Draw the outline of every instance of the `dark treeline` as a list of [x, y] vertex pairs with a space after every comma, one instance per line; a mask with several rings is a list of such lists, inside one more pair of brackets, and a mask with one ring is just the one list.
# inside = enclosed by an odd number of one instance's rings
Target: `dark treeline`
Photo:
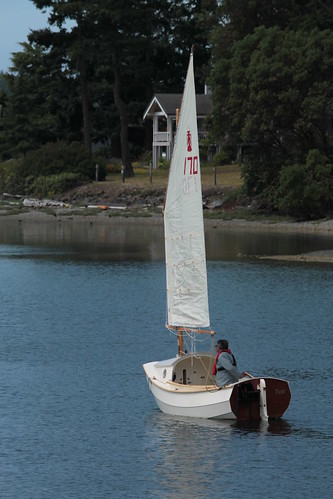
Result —
[[214, 30], [212, 36], [212, 53], [210, 81], [213, 92], [214, 109], [212, 119], [212, 130], [215, 137], [223, 137], [225, 146], [238, 147], [238, 152], [243, 155], [243, 173], [246, 191], [250, 197], [260, 197], [266, 205], [301, 217], [324, 216], [332, 210], [333, 174], [332, 158], [333, 148], [333, 7], [332, 2], [321, 0], [237, 0], [224, 0], [222, 4], [220, 23]]
[[198, 83], [201, 87], [208, 73], [209, 47], [207, 39], [208, 32], [204, 23], [201, 27], [201, 18], [210, 15], [209, 9], [216, 10], [215, 2], [207, 2], [203, 8], [200, 1], [193, 2], [157, 0], [34, 0], [35, 5], [48, 13], [48, 28], [31, 32], [26, 43], [22, 44], [22, 51], [14, 54], [10, 72], [5, 77], [9, 91], [4, 101], [5, 129], [1, 152], [2, 158], [23, 154], [48, 142], [57, 140], [82, 141], [90, 152], [92, 143], [103, 142], [107, 144], [115, 137], [120, 137], [121, 153], [127, 176], [132, 175], [131, 156], [128, 140], [128, 125], [141, 124], [143, 112], [154, 92], [181, 92], [190, 49], [193, 43], [197, 46], [196, 57]]
[[48, 29], [31, 31], [21, 51], [13, 54], [11, 70], [0, 78], [0, 103], [3, 107], [0, 122], [0, 158], [4, 161], [11, 158], [21, 159], [51, 143], [81, 143], [89, 156], [95, 143], [104, 143], [109, 155], [116, 137], [120, 137], [121, 155], [127, 177], [133, 175], [132, 160], [140, 151], [134, 149], [128, 139], [128, 126], [141, 125], [143, 112], [153, 94], [157, 92], [177, 93], [182, 91], [191, 45], [195, 45], [196, 90], [201, 93], [207, 81], [212, 91], [213, 110], [209, 120], [210, 140], [241, 160], [246, 196], [259, 198], [264, 206], [305, 217], [324, 216], [332, 210], [333, 104], [333, 6], [329, 0], [199, 0], [195, 1], [175, 0], [33, 0], [34, 4], [48, 14]]

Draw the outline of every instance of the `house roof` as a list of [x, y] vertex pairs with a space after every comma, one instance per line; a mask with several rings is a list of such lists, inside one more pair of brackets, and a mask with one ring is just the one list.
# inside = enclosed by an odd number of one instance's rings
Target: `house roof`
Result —
[[[182, 94], [155, 94], [148, 106], [144, 114], [143, 119], [146, 119], [147, 117], [151, 117], [157, 112], [162, 112], [166, 116], [176, 116], [176, 110], [181, 108]], [[205, 116], [209, 114], [212, 108], [211, 96], [206, 94], [196, 94], [197, 114], [199, 116]]]

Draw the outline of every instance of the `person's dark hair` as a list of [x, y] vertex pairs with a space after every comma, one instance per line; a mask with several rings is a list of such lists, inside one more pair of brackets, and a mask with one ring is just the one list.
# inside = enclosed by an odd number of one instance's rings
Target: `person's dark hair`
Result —
[[218, 346], [219, 344], [220, 349], [228, 349], [228, 341], [225, 339], [221, 339], [217, 341]]

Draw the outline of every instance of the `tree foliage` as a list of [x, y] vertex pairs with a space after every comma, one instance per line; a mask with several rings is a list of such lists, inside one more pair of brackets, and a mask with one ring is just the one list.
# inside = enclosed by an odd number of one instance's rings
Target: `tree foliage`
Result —
[[220, 24], [213, 34], [213, 68], [210, 76], [214, 102], [212, 131], [215, 138], [226, 144], [237, 145], [240, 151], [247, 151], [243, 166], [243, 174], [248, 195], [262, 197], [281, 206], [276, 200], [282, 166], [292, 164], [305, 165], [310, 150], [316, 149], [326, 157], [333, 154], [333, 138], [329, 123], [332, 111], [333, 93], [331, 78], [333, 71], [333, 48], [332, 17], [327, 16], [328, 2], [298, 1], [289, 2], [263, 1], [239, 1], [228, 0], [221, 2]]
[[315, 218], [324, 216], [333, 209], [333, 201], [332, 197], [333, 187], [333, 162], [317, 150], [311, 150], [307, 156], [305, 164], [295, 164], [288, 166], [283, 166], [281, 170], [279, 187], [277, 194], [277, 206], [283, 212], [303, 218]]
[[112, 135], [118, 133], [121, 139], [121, 154], [127, 177], [132, 175], [131, 155], [128, 140], [128, 126], [141, 123], [143, 112], [153, 93], [159, 91], [181, 91], [192, 43], [197, 45], [197, 66], [201, 88], [208, 70], [207, 63], [209, 53], [207, 24], [214, 11], [216, 1], [212, 0], [189, 2], [182, 0], [130, 0], [126, 2], [115, 0], [33, 0], [36, 7], [48, 12], [48, 25], [46, 29], [32, 31], [23, 47], [23, 52], [15, 55], [9, 79], [9, 92], [6, 105], [7, 151], [9, 155], [24, 153], [30, 147], [34, 148], [49, 140], [62, 139], [66, 132], [70, 139], [77, 139], [78, 131], [89, 152], [93, 143], [100, 142], [109, 143]]
[[[3, 191], [9, 192], [13, 194], [41, 194], [42, 190], [44, 197], [47, 192], [54, 191], [58, 192], [62, 189], [69, 188], [81, 181], [95, 178], [95, 163], [87, 149], [82, 143], [76, 142], [68, 143], [64, 141], [57, 141], [59, 142], [48, 143], [36, 150], [30, 150], [25, 156], [15, 160], [5, 161], [0, 164], [0, 185]], [[100, 175], [102, 179], [104, 174], [103, 167], [100, 167]]]
[[[333, 133], [332, 129], [333, 89], [331, 82], [333, 71], [333, 10], [330, 0], [172, 0], [33, 0], [36, 6], [48, 12], [48, 28], [31, 32], [21, 51], [14, 55], [12, 67], [8, 75], [1, 75], [0, 103], [4, 108], [0, 126], [0, 158], [19, 157], [50, 142], [63, 141], [81, 141], [90, 153], [92, 143], [113, 144], [114, 135], [120, 136], [122, 160], [127, 176], [133, 175], [131, 149], [128, 137], [128, 127], [139, 125], [147, 103], [155, 92], [182, 92], [191, 45], [195, 45], [197, 91], [201, 93], [209, 72], [214, 105], [210, 122], [212, 140], [222, 144], [224, 151], [239, 149], [244, 152], [243, 173], [247, 195], [264, 198], [277, 208], [288, 211], [300, 193], [307, 194], [302, 182], [311, 182], [319, 188], [308, 172], [315, 171], [325, 176], [333, 155]], [[313, 201], [311, 208], [302, 207], [309, 214], [323, 212]], [[311, 169], [308, 165], [314, 150], [318, 151], [316, 166]], [[322, 192], [318, 203], [329, 206], [328, 197]], [[287, 202], [287, 189], [294, 193]]]
[[13, 54], [13, 64], [11, 73], [3, 75], [8, 87], [7, 95], [3, 97], [4, 107], [4, 124], [1, 133], [1, 154], [2, 158], [19, 156], [30, 150], [35, 149], [48, 142], [61, 139], [72, 140], [79, 139], [80, 129], [75, 125], [78, 103], [77, 96], [70, 82], [62, 68], [62, 61], [53, 53], [48, 53], [36, 44], [22, 43], [23, 51]]

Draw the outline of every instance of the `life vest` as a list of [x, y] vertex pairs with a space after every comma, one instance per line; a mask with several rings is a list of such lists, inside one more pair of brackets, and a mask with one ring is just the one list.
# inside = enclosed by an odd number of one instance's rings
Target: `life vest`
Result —
[[233, 366], [237, 366], [236, 360], [230, 349], [222, 349], [224, 350], [220, 350], [216, 357], [213, 367], [212, 372], [213, 375], [216, 375], [216, 373], [222, 371], [226, 369], [224, 367], [216, 368], [216, 365], [219, 357], [221, 353], [226, 352], [232, 356], [232, 364]]

